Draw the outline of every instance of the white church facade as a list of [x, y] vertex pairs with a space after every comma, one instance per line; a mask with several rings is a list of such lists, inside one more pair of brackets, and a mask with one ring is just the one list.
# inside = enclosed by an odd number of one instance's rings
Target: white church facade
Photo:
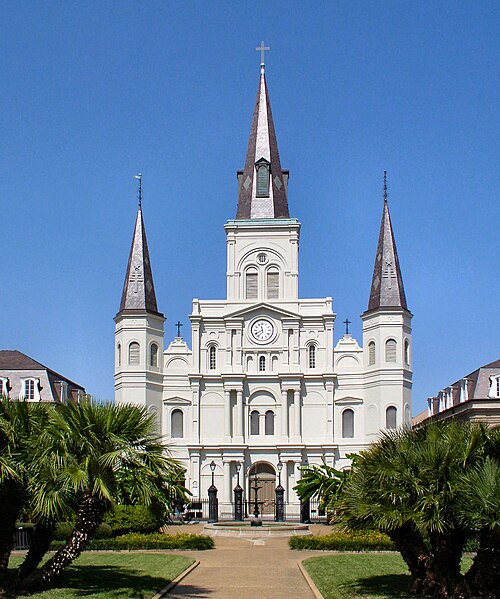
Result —
[[146, 405], [158, 418], [162, 434], [186, 469], [186, 484], [195, 497], [205, 498], [212, 479], [211, 463], [215, 463], [214, 479], [218, 492], [220, 517], [231, 517], [233, 490], [239, 480], [247, 499], [251, 499], [249, 486], [252, 475], [259, 473], [264, 515], [273, 513], [274, 488], [279, 480], [285, 489], [288, 517], [297, 516], [300, 506], [293, 488], [299, 479], [301, 465], [327, 463], [341, 469], [349, 465], [348, 454], [358, 452], [375, 440], [381, 429], [411, 424], [411, 314], [407, 307], [386, 197], [384, 204], [369, 303], [363, 315], [363, 346], [346, 333], [334, 347], [335, 315], [331, 297], [308, 299], [298, 298], [298, 260], [300, 223], [289, 215], [288, 203], [288, 172], [281, 167], [263, 64], [244, 169], [238, 173], [238, 210], [235, 218], [225, 224], [227, 251], [227, 296], [225, 300], [193, 300], [190, 345], [179, 336], [164, 350], [164, 317], [158, 310], [141, 206], [139, 207], [120, 308], [115, 318], [115, 401]]

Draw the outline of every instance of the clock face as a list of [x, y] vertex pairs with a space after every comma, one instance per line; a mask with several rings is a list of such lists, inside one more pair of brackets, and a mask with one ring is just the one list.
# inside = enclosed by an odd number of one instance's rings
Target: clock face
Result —
[[251, 328], [251, 334], [256, 340], [261, 342], [269, 340], [273, 334], [273, 325], [269, 321], [265, 320], [258, 320], [254, 322]]

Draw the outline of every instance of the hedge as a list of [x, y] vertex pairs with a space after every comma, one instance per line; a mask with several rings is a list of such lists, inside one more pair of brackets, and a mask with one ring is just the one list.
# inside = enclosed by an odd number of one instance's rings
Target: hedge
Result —
[[[130, 533], [128, 534], [119, 536], [112, 538], [91, 540], [87, 546], [87, 550], [132, 550], [155, 549], [171, 549], [200, 550], [211, 549], [215, 546], [212, 538], [204, 535], [190, 534], [184, 533], [172, 535], [166, 535], [158, 533], [148, 534]], [[56, 551], [64, 545], [64, 541], [52, 541], [50, 549]]]
[[353, 551], [370, 551], [395, 550], [395, 546], [387, 535], [376, 531], [340, 531], [328, 535], [320, 536], [295, 536], [290, 538], [289, 545], [291, 549]]
[[157, 532], [165, 522], [165, 516], [156, 512], [152, 508], [140, 505], [134, 505], [130, 506], [122, 505], [118, 505], [104, 515], [104, 523], [110, 525], [114, 536], [117, 535], [122, 535], [133, 532], [144, 533], [153, 532]]
[[[74, 526], [74, 522], [57, 522], [54, 533], [54, 540], [59, 541], [65, 541], [70, 535], [72, 531]], [[112, 530], [110, 524], [102, 523], [98, 529], [94, 537], [95, 539], [109, 538], [112, 534]]]

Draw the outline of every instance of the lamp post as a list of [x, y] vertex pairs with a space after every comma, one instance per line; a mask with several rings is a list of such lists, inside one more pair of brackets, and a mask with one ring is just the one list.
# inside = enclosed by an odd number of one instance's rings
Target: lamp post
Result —
[[214, 483], [214, 473], [216, 468], [216, 464], [213, 460], [210, 464], [211, 474], [212, 478], [211, 485], [208, 490], [209, 502], [209, 515], [208, 522], [213, 523], [218, 521], [218, 504], [217, 493], [218, 491]]
[[[301, 504], [301, 510], [300, 514], [301, 518], [301, 523], [311, 523], [310, 516], [310, 498], [306, 498]], [[308, 467], [309, 463], [306, 455], [303, 462], [304, 467]]]
[[243, 489], [240, 485], [240, 478], [239, 478], [241, 466], [241, 462], [236, 462], [235, 467], [237, 475], [237, 484], [233, 491], [234, 493], [234, 521], [243, 521], [243, 504], [242, 499], [243, 493]]
[[283, 463], [279, 460], [277, 465], [278, 475], [278, 485], [275, 490], [275, 521], [280, 522], [284, 522], [284, 489], [281, 484], [281, 472], [283, 467]]

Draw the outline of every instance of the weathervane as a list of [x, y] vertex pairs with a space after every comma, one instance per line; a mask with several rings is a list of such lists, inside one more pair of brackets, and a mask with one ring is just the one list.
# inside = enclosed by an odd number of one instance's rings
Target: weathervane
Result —
[[387, 202], [387, 172], [388, 171], [384, 170], [384, 177], [383, 190], [384, 202]]
[[138, 191], [139, 207], [140, 209], [142, 206], [142, 175], [140, 172], [139, 174], [134, 176], [135, 179], [138, 179], [139, 183]]
[[265, 51], [270, 50], [270, 47], [266, 47], [264, 44], [264, 41], [261, 41], [261, 43], [260, 47], [257, 47], [256, 50], [261, 52], [261, 62], [260, 64], [261, 68], [261, 72], [263, 72], [265, 67]]

